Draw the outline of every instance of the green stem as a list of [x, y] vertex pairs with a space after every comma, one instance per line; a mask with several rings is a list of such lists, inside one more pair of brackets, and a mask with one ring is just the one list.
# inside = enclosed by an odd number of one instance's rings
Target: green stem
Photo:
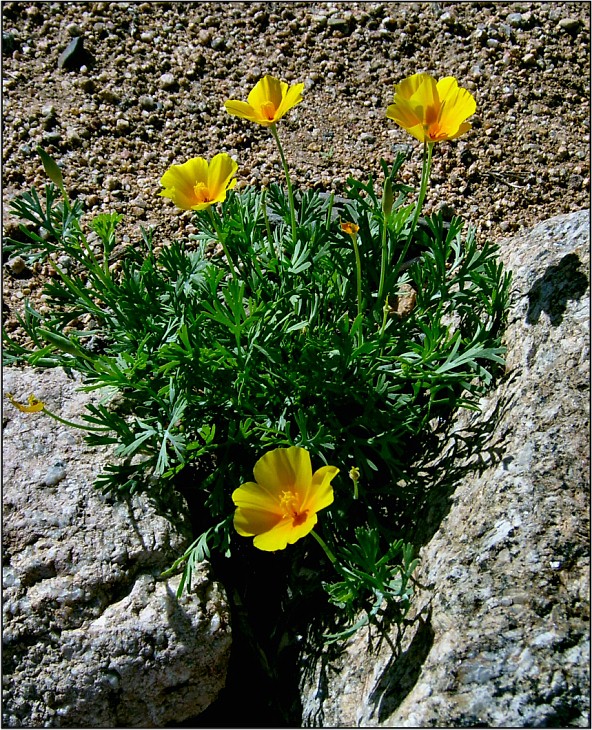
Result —
[[46, 408], [44, 408], [41, 412], [51, 417], [55, 420], [65, 425], [79, 429], [89, 431], [101, 432], [110, 431], [111, 429], [107, 427], [93, 427], [82, 424], [76, 423], [63, 418], [53, 413]]
[[329, 548], [323, 539], [313, 530], [310, 533], [316, 540], [319, 544], [333, 565], [338, 561], [335, 556]]
[[[382, 338], [386, 327], [389, 309], [388, 297], [384, 302], [383, 309], [383, 316], [381, 328], [379, 338]], [[382, 354], [382, 348], [381, 350], [381, 356]]]
[[262, 208], [265, 225], [272, 259], [275, 257], [279, 260], [279, 256], [275, 249], [274, 244], [273, 238], [268, 216], [267, 209], [266, 198], [267, 200], [267, 189], [264, 189], [262, 196]]
[[292, 236], [293, 243], [295, 246], [297, 239], [295, 208], [292, 185], [288, 167], [280, 140], [277, 131], [276, 125], [272, 124], [269, 128], [278, 147], [286, 179], [291, 216]]
[[386, 214], [383, 214], [383, 223], [381, 247], [381, 265], [379, 285], [377, 302], [382, 302], [384, 295], [384, 289], [386, 274], [387, 252], [387, 218]]
[[223, 250], [228, 262], [232, 275], [235, 280], [238, 280], [238, 276], [235, 267], [234, 262], [230, 254], [226, 245], [225, 238], [217, 224], [214, 214], [210, 205], [208, 211], [212, 224], [217, 234], [219, 240], [222, 246]]
[[393, 281], [396, 287], [399, 270], [403, 262], [413, 238], [424, 201], [427, 190], [430, 174], [432, 156], [432, 152], [434, 144], [433, 142], [424, 142], [422, 173], [420, 189], [418, 200], [408, 237], [395, 268]]
[[[357, 234], [352, 232], [351, 237], [354, 249], [356, 265], [356, 277], [357, 299], [357, 304], [358, 316], [362, 315], [362, 282], [361, 261], [357, 239]], [[361, 323], [358, 332], [359, 343], [361, 346], [363, 337]]]

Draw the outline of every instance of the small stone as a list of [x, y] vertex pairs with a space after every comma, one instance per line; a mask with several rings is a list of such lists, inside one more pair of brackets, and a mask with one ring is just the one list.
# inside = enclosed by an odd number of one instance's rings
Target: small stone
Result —
[[14, 50], [16, 46], [16, 42], [15, 35], [10, 32], [6, 32], [2, 31], [2, 50], [3, 54], [11, 55]]
[[116, 130], [118, 134], [125, 134], [129, 132], [130, 127], [130, 123], [127, 119], [121, 118], [116, 121]]
[[80, 86], [84, 93], [90, 94], [94, 93], [96, 86], [93, 80], [89, 78], [85, 78], [85, 79], [81, 81]]
[[526, 53], [528, 54], [525, 54], [522, 60], [523, 65], [527, 67], [532, 67], [536, 65], [536, 58], [535, 54], [531, 53]]
[[105, 188], [110, 191], [121, 189], [121, 182], [114, 177], [110, 176], [106, 178], [104, 185]]
[[67, 26], [66, 30], [69, 36], [74, 38], [82, 36], [82, 31], [79, 25], [75, 23], [72, 23]]
[[457, 20], [456, 16], [452, 13], [447, 10], [440, 15], [439, 20], [446, 25], [450, 26], [456, 24]]
[[177, 86], [177, 82], [175, 76], [171, 73], [162, 74], [159, 80], [159, 84], [162, 89], [169, 90], [173, 89]]
[[515, 28], [521, 27], [523, 23], [523, 17], [521, 13], [510, 13], [506, 18], [507, 23], [511, 26]]
[[211, 46], [213, 50], [219, 50], [217, 51], [223, 50], [226, 48], [226, 44], [224, 39], [220, 37], [217, 37], [212, 40], [211, 45]]
[[58, 59], [58, 68], [65, 70], [79, 70], [81, 66], [88, 62], [88, 55], [84, 48], [82, 37], [75, 37], [68, 45], [64, 51], [63, 50]]
[[360, 136], [360, 140], [363, 142], [369, 143], [373, 143], [377, 140], [374, 134], [366, 132], [362, 132]]
[[559, 28], [571, 34], [574, 34], [578, 32], [581, 26], [581, 21], [577, 18], [562, 18], [558, 24]]
[[22, 273], [26, 268], [26, 261], [20, 256], [15, 256], [8, 261], [7, 265], [10, 271], [15, 275]]
[[139, 97], [138, 102], [142, 110], [151, 111], [157, 108], [157, 103], [153, 97], [148, 95], [143, 95]]
[[69, 126], [66, 130], [66, 140], [68, 144], [74, 147], [78, 146], [82, 143], [82, 139], [79, 134], [77, 129]]
[[121, 100], [119, 95], [113, 90], [108, 88], [103, 88], [98, 94], [99, 97], [103, 102], [115, 105], [119, 104]]
[[50, 487], [55, 486], [66, 477], [66, 471], [63, 464], [60, 462], [58, 462], [49, 468], [43, 481], [44, 485]]
[[47, 131], [43, 133], [43, 139], [45, 143], [57, 145], [61, 140], [61, 133], [58, 131]]
[[327, 16], [318, 14], [320, 15], [311, 15], [311, 21], [316, 27], [316, 29], [321, 29], [327, 27]]
[[348, 34], [350, 29], [350, 25], [345, 18], [337, 16], [331, 16], [327, 22], [328, 28], [333, 31], [338, 31], [344, 34]]
[[151, 42], [154, 38], [154, 33], [151, 31], [146, 31], [142, 33], [141, 32], [140, 39], [144, 42]]

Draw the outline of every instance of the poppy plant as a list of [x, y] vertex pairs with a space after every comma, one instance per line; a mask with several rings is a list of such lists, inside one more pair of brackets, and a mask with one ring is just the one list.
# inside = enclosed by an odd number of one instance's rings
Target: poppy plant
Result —
[[200, 157], [195, 157], [180, 165], [172, 165], [161, 178], [160, 183], [165, 189], [158, 194], [163, 197], [169, 198], [180, 208], [184, 210], [203, 210], [208, 208], [213, 204], [224, 201], [228, 190], [232, 189], [236, 183], [236, 179], [232, 179], [238, 168], [237, 163], [228, 155], [223, 152], [213, 157], [210, 163], [205, 159]]
[[256, 84], [247, 97], [248, 101], [231, 100], [225, 101], [225, 108], [229, 114], [241, 117], [267, 127], [273, 125], [286, 114], [289, 110], [302, 101], [302, 92], [305, 84], [300, 83], [290, 87], [285, 83], [270, 75], [266, 75]]
[[256, 482], [245, 482], [233, 492], [232, 499], [235, 504], [234, 527], [241, 536], [254, 537], [254, 546], [265, 551], [283, 550], [288, 544], [292, 544], [312, 531], [317, 522], [317, 513], [331, 504], [334, 498], [331, 481], [339, 472], [338, 468], [331, 466], [322, 466], [313, 475], [309, 451], [300, 447], [293, 446], [288, 448], [279, 448], [265, 454], [256, 463], [253, 471]]
[[476, 103], [474, 97], [465, 89], [458, 86], [457, 80], [453, 77], [446, 77], [437, 81], [428, 74], [422, 73], [410, 76], [396, 85], [393, 103], [387, 107], [386, 116], [394, 121], [421, 142], [432, 143], [456, 138], [470, 129], [472, 125], [465, 120], [476, 111]]

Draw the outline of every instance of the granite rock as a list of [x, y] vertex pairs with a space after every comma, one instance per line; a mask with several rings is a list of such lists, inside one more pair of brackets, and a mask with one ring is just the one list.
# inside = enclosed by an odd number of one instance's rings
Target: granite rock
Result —
[[[199, 713], [215, 700], [225, 681], [231, 641], [227, 600], [219, 585], [210, 579], [206, 563], [194, 576], [192, 592], [176, 599], [179, 576], [164, 581], [158, 577], [186, 548], [190, 535], [182, 518], [177, 525], [159, 514], [143, 495], [124, 503], [104, 496], [92, 486], [94, 480], [109, 460], [111, 447], [89, 448], [79, 433], [41, 413], [21, 414], [4, 400], [3, 439], [3, 726], [8, 727], [153, 727], [180, 722]], [[33, 392], [54, 412], [67, 419], [77, 421], [91, 395], [79, 392], [80, 382], [67, 376], [64, 371], [4, 368], [4, 390], [23, 402]]]
[[[501, 242], [501, 257], [513, 275], [512, 298], [506, 333], [507, 373], [495, 390], [482, 400], [482, 413], [461, 412], [439, 460], [429, 466], [458, 475], [444, 511], [431, 531], [428, 523], [417, 577], [423, 587], [416, 595], [413, 620], [401, 637], [391, 628], [391, 640], [400, 647], [394, 654], [379, 636], [362, 631], [350, 639], [342, 654], [329, 663], [321, 658], [302, 677], [301, 692], [304, 726], [463, 727], [590, 727], [589, 547], [590, 543], [589, 508], [589, 259], [590, 219], [587, 210], [544, 221], [522, 236]], [[476, 433], [487, 434], [479, 449], [458, 448]]]

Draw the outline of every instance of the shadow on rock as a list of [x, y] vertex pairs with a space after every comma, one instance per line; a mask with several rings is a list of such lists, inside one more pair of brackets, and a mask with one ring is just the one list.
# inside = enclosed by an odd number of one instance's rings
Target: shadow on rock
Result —
[[588, 278], [581, 270], [582, 263], [576, 253], [570, 253], [562, 258], [557, 265], [550, 266], [541, 278], [536, 281], [528, 293], [529, 305], [526, 322], [532, 325], [538, 323], [541, 313], [546, 312], [552, 325], [557, 326], [561, 323], [567, 307], [568, 300], [578, 300], [585, 294], [589, 284]]

